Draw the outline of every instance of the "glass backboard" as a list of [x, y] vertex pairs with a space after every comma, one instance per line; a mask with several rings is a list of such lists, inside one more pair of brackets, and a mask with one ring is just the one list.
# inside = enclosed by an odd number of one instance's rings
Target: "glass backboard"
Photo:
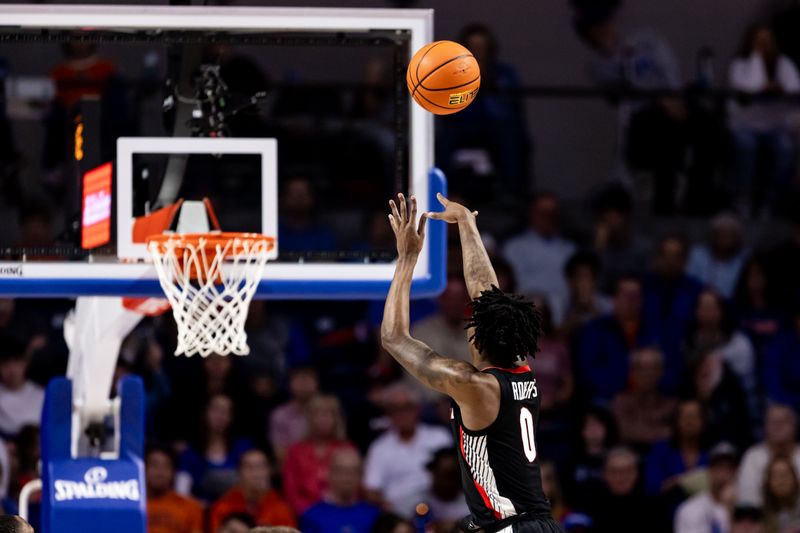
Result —
[[[400, 190], [416, 194], [424, 211], [434, 206], [436, 192], [445, 191], [445, 178], [433, 168], [433, 117], [409, 102], [403, 75], [412, 52], [432, 39], [432, 11], [224, 7], [0, 5], [0, 61], [8, 65], [4, 105], [19, 151], [36, 164], [21, 170], [20, 186], [0, 198], [0, 294], [13, 296], [158, 295], [161, 290], [144, 245], [131, 240], [131, 221], [178, 199], [211, 199], [223, 230], [277, 234], [279, 254], [266, 268], [257, 297], [292, 298], [384, 298], [396, 256], [386, 215], [388, 198]], [[445, 229], [434, 222], [414, 277], [413, 296], [430, 296], [442, 291], [445, 277]]]

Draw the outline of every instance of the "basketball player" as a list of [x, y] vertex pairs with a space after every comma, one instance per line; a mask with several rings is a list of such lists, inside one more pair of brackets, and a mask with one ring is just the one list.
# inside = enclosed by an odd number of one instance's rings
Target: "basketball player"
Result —
[[[409, 206], [401, 193], [396, 201], [390, 200], [391, 213], [389, 219], [397, 240], [398, 262], [386, 303], [381, 333], [383, 346], [407, 371], [427, 386], [453, 398], [452, 419], [462, 473], [462, 480], [471, 514], [460, 523], [463, 531], [547, 533], [563, 531], [550, 516], [550, 506], [542, 490], [535, 438], [535, 430], [539, 414], [539, 401], [536, 383], [525, 357], [537, 352], [537, 341], [541, 331], [540, 317], [533, 304], [516, 295], [504, 294], [497, 286], [498, 282], [477, 230], [476, 214], [440, 195], [439, 200], [445, 208], [444, 212], [422, 214], [417, 226], [417, 204], [412, 195]], [[470, 344], [472, 363], [452, 359], [438, 353], [409, 334], [409, 294], [414, 268], [423, 245], [426, 217], [458, 224], [462, 248], [465, 281], [472, 301], [472, 315], [467, 324], [467, 339]]]

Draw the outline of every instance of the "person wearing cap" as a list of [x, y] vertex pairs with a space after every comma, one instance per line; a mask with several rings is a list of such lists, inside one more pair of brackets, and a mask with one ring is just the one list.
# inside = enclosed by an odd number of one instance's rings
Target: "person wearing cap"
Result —
[[706, 285], [714, 288], [728, 300], [733, 296], [740, 273], [750, 251], [743, 244], [742, 225], [738, 218], [730, 214], [721, 214], [716, 216], [710, 221], [708, 243], [693, 246], [690, 252], [687, 268], [687, 273], [701, 281]]
[[722, 442], [713, 447], [709, 455], [708, 479], [709, 483], [708, 489], [694, 496], [679, 506], [674, 519], [674, 528], [676, 532], [685, 533], [727, 533], [730, 529], [729, 507], [732, 503], [733, 486], [735, 481], [737, 464], [737, 451], [730, 443]]

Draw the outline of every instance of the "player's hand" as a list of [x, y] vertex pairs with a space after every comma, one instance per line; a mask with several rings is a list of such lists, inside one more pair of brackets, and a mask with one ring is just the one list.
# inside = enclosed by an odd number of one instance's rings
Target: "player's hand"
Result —
[[388, 201], [392, 212], [389, 216], [390, 223], [396, 237], [399, 257], [417, 257], [423, 247], [425, 225], [428, 214], [424, 213], [420, 216], [418, 225], [416, 221], [417, 217], [417, 204], [415, 196], [410, 197], [408, 206], [404, 195], [401, 193], [397, 195], [397, 203], [393, 200]]
[[441, 193], [437, 193], [437, 198], [444, 208], [444, 211], [438, 212], [429, 212], [428, 217], [432, 219], [441, 220], [447, 223], [458, 223], [478, 215], [478, 211], [471, 211], [464, 206], [456, 202], [451, 201], [444, 197]]

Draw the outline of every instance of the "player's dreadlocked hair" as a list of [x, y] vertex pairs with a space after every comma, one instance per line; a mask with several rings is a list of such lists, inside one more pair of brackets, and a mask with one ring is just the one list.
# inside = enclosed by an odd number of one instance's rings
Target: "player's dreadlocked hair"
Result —
[[490, 290], [482, 291], [480, 296], [472, 301], [473, 308], [472, 315], [469, 319], [466, 328], [475, 328], [470, 339], [478, 350], [494, 365], [509, 368], [519, 359], [528, 356], [534, 356], [538, 349], [538, 340], [542, 331], [541, 315], [532, 302], [518, 295], [506, 294], [497, 287], [493, 285]]

